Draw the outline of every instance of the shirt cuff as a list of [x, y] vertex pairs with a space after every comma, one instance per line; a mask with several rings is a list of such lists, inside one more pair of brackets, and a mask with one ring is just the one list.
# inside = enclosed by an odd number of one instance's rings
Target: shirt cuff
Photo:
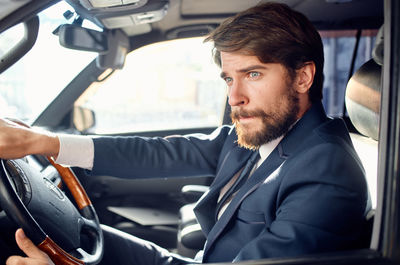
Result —
[[57, 135], [60, 143], [60, 147], [58, 156], [55, 162], [60, 164], [92, 170], [93, 166], [94, 156], [94, 145], [93, 141], [90, 137], [86, 136], [74, 135]]

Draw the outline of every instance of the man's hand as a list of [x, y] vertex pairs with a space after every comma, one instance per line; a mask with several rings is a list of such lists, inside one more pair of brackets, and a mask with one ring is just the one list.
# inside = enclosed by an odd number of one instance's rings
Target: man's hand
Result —
[[48, 256], [48, 255], [43, 252], [33, 244], [31, 240], [27, 238], [22, 229], [18, 229], [16, 232], [16, 241], [21, 250], [29, 257], [13, 256], [9, 257], [6, 262], [6, 265], [22, 265], [26, 264], [33, 265], [55, 265]]
[[28, 127], [22, 123], [17, 121], [13, 121], [9, 119], [0, 119], [0, 158], [7, 159], [11, 159], [20, 158], [30, 154], [36, 154], [57, 157], [59, 148], [59, 141], [56, 135], [51, 134], [51, 133]]

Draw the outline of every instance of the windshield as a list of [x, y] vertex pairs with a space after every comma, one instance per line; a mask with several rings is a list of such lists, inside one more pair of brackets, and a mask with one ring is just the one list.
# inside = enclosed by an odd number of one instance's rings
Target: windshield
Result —
[[[43, 110], [78, 73], [96, 57], [96, 53], [85, 52], [63, 48], [59, 43], [58, 37], [52, 33], [60, 24], [67, 23], [66, 19], [63, 17], [63, 13], [68, 10], [73, 11], [72, 7], [64, 2], [60, 2], [39, 14], [40, 24], [38, 38], [33, 48], [20, 60], [0, 75], [0, 110], [1, 116], [18, 118], [30, 124], [34, 121]], [[10, 49], [10, 44], [17, 43], [22, 37], [23, 32], [22, 25], [18, 25], [10, 29], [0, 35], [0, 57]]]
[[223, 114], [227, 96], [224, 82], [219, 77], [221, 69], [212, 61], [211, 44], [203, 44], [204, 38], [197, 37], [195, 38], [179, 39], [156, 43], [137, 49], [128, 54], [124, 67], [102, 82], [92, 84], [84, 94], [76, 101], [75, 106], [80, 106], [92, 110], [96, 116], [96, 121], [90, 133], [102, 133], [135, 132], [216, 127], [222, 123]]

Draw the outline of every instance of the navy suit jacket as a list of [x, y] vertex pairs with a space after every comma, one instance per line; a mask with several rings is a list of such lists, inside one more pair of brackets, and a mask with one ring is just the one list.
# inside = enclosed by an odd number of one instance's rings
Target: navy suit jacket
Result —
[[361, 232], [366, 213], [369, 209], [369, 197], [363, 167], [353, 147], [346, 126], [341, 119], [329, 119], [325, 114], [321, 103], [315, 103], [287, 134], [270, 155], [239, 190], [221, 217], [217, 221], [216, 214], [217, 200], [220, 190], [245, 163], [254, 151], [239, 147], [236, 142], [237, 136], [232, 126], [223, 126], [209, 135], [198, 134], [160, 138], [128, 137], [102, 137], [94, 139], [95, 151], [93, 174], [107, 174], [127, 178], [182, 177], [207, 175], [212, 174], [215, 178], [208, 192], [200, 199], [195, 208], [195, 214], [207, 239], [204, 249], [203, 262], [239, 261], [275, 257], [287, 257], [311, 253], [324, 252], [353, 248]]

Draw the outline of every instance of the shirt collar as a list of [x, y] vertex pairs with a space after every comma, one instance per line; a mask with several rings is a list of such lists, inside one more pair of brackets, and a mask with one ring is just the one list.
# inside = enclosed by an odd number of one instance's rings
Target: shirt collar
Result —
[[[258, 168], [268, 157], [277, 146], [283, 138], [284, 138], [285, 134], [267, 143], [260, 146], [258, 151], [259, 151], [260, 158], [256, 165], [256, 168]], [[293, 127], [300, 119], [298, 119], [291, 125], [289, 130], [291, 130]]]
[[283, 138], [285, 136], [283, 135], [267, 143], [260, 146], [259, 149], [260, 158], [258, 162], [257, 163], [257, 167], [261, 165], [263, 162], [272, 152]]

